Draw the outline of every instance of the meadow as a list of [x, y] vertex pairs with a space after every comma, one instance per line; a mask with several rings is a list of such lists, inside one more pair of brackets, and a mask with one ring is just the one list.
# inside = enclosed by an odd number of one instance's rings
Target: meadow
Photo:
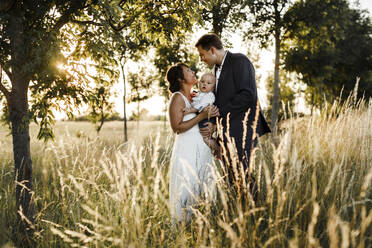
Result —
[[[168, 197], [169, 163], [174, 136], [168, 126], [161, 122], [141, 122], [138, 130], [135, 123], [129, 123], [129, 142], [123, 143], [122, 122], [107, 122], [98, 137], [92, 124], [83, 122], [57, 122], [55, 129], [56, 140], [46, 143], [36, 140], [37, 130], [36, 124], [31, 126], [31, 144], [34, 173], [34, 200], [37, 210], [37, 223], [34, 227], [34, 240], [30, 244], [35, 247], [372, 247], [372, 102], [360, 101], [356, 103], [351, 100], [344, 104], [335, 104], [318, 113], [300, 118], [294, 116], [281, 124], [278, 147], [272, 144], [270, 136], [262, 137], [251, 169], [257, 180], [260, 194], [258, 202], [254, 202], [247, 191], [236, 192], [227, 187], [221, 174], [217, 174], [218, 196], [215, 203], [202, 202], [193, 209], [194, 216], [191, 223], [173, 225], [170, 217]], [[0, 130], [0, 247], [19, 246], [22, 239], [18, 231], [15, 204], [15, 192], [11, 139], [4, 125]], [[221, 165], [216, 161], [217, 171], [221, 172]]]

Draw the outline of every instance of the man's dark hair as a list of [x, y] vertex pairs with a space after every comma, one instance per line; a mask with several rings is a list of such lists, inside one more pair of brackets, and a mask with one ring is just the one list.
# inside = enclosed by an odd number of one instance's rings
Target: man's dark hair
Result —
[[197, 47], [201, 46], [204, 50], [208, 51], [212, 46], [216, 48], [217, 49], [222, 49], [223, 47], [221, 40], [216, 34], [212, 33], [210, 33], [203, 35], [197, 42], [195, 46], [196, 47]]

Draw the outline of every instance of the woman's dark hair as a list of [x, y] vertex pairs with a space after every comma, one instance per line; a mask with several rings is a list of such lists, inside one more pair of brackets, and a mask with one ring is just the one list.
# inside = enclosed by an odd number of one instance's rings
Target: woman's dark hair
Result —
[[170, 67], [167, 72], [166, 77], [169, 84], [169, 90], [172, 94], [173, 93], [180, 90], [181, 89], [181, 85], [180, 80], [184, 80], [183, 67], [188, 67], [186, 64], [182, 63], [177, 63], [177, 64]]
[[216, 34], [212, 33], [210, 33], [203, 35], [197, 42], [195, 46], [196, 47], [197, 47], [201, 46], [204, 50], [208, 51], [212, 46], [219, 50], [223, 48], [223, 47], [222, 43], [220, 39]]

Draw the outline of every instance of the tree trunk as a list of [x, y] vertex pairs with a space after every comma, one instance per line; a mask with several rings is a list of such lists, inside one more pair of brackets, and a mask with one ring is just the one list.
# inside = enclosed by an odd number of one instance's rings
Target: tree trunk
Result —
[[28, 74], [23, 67], [24, 63], [25, 53], [26, 48], [25, 43], [23, 20], [24, 12], [21, 2], [16, 2], [10, 12], [11, 16], [9, 23], [10, 30], [11, 56], [12, 65], [11, 72], [11, 77], [12, 89], [9, 98], [9, 103], [10, 117], [12, 132], [15, 170], [16, 184], [16, 204], [19, 217], [23, 220], [22, 224], [26, 227], [31, 227], [35, 220], [35, 208], [32, 199], [33, 192], [32, 177], [32, 164], [30, 152], [29, 120], [28, 101], [28, 93], [29, 79]]
[[22, 219], [27, 218], [26, 223], [27, 225], [35, 223], [35, 208], [32, 199], [33, 192], [32, 175], [32, 162], [30, 152], [29, 118], [27, 99], [27, 91], [25, 92], [17, 92], [11, 95], [10, 102], [11, 100], [10, 109], [10, 116], [12, 132], [14, 160], [15, 167], [16, 187], [16, 202], [17, 210], [21, 218]]
[[[314, 96], [314, 90], [312, 89], [310, 90], [311, 98], [311, 116], [313, 115], [314, 101], [315, 101]], [[308, 79], [308, 81], [307, 85], [311, 85], [311, 79]]]
[[[137, 104], [137, 137], [138, 135], [139, 128], [140, 114], [140, 101], [138, 101]], [[138, 100], [140, 97], [138, 93], [138, 95]]]
[[275, 59], [274, 80], [274, 89], [273, 96], [272, 119], [271, 126], [272, 132], [274, 137], [276, 137], [277, 131], [278, 113], [279, 103], [279, 75], [280, 55], [280, 30], [278, 27], [275, 32]]
[[213, 6], [212, 9], [212, 23], [213, 33], [214, 33], [219, 37], [221, 37], [223, 26], [223, 20], [221, 23], [221, 17], [219, 13], [220, 11], [220, 6]]
[[99, 133], [103, 126], [105, 121], [105, 114], [103, 106], [103, 102], [102, 105], [100, 112], [101, 110], [101, 116], [99, 121], [100, 123], [98, 127], [96, 128], [97, 134], [98, 136], [99, 134]]
[[123, 94], [123, 104], [124, 118], [124, 142], [127, 142], [128, 140], [127, 129], [127, 125], [126, 108], [126, 88], [125, 73], [124, 69], [125, 63], [126, 62], [121, 59], [120, 58], [120, 63], [122, 71], [123, 85], [124, 89]]

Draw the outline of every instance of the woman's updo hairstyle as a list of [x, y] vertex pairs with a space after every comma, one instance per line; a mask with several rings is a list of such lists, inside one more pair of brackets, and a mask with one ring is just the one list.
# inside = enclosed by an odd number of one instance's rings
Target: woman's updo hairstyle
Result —
[[177, 63], [177, 64], [170, 67], [167, 72], [166, 77], [169, 84], [169, 90], [172, 94], [173, 93], [180, 90], [181, 89], [181, 85], [180, 80], [184, 80], [183, 67], [188, 67], [186, 64], [182, 63]]

